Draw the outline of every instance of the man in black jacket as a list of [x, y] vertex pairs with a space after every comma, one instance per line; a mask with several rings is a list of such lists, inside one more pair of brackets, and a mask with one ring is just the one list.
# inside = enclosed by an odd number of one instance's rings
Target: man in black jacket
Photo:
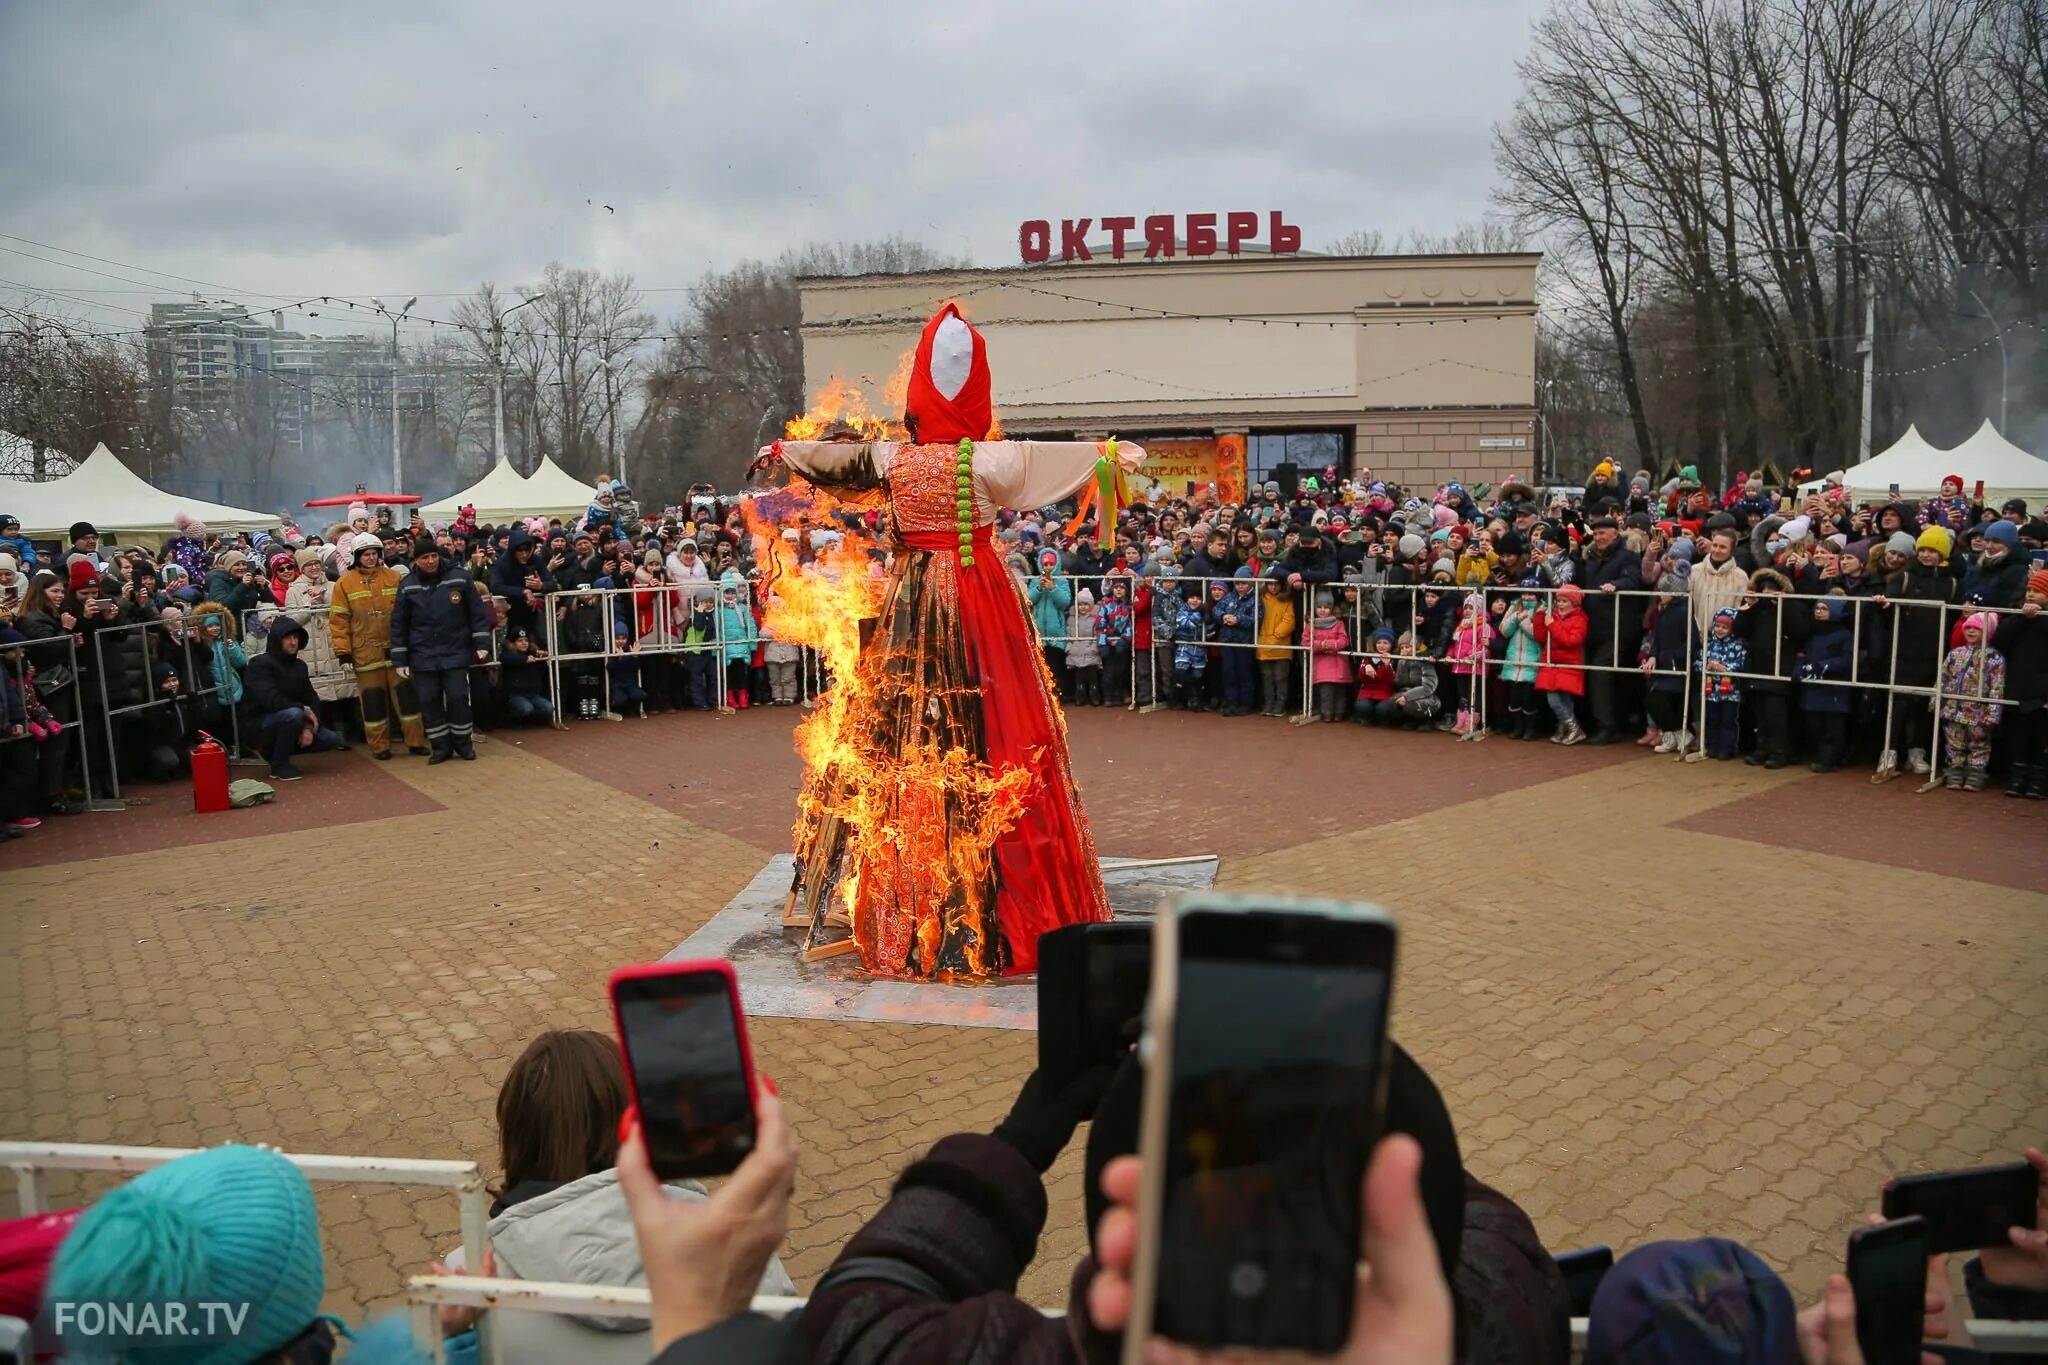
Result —
[[411, 679], [420, 703], [432, 766], [454, 757], [475, 759], [468, 671], [472, 663], [488, 659], [491, 636], [476, 583], [459, 567], [443, 566], [439, 545], [424, 537], [415, 543], [411, 572], [400, 586], [392, 618], [391, 657], [400, 680]]
[[1588, 668], [1588, 690], [1595, 726], [1589, 744], [1611, 744], [1622, 738], [1622, 721], [1634, 694], [1631, 675], [1607, 670], [1634, 665], [1641, 639], [1644, 598], [1615, 595], [1642, 589], [1641, 556], [1621, 539], [1618, 525], [1612, 517], [1600, 517], [1591, 522], [1591, 545], [1584, 554], [1582, 581], [1587, 628], [1584, 658]]
[[347, 747], [337, 731], [321, 726], [320, 701], [311, 682], [308, 668], [299, 656], [308, 639], [308, 631], [292, 618], [281, 614], [272, 621], [264, 653], [248, 663], [244, 677], [246, 706], [255, 718], [270, 762], [270, 778], [275, 781], [295, 781], [303, 776], [291, 760], [297, 750], [317, 751]]

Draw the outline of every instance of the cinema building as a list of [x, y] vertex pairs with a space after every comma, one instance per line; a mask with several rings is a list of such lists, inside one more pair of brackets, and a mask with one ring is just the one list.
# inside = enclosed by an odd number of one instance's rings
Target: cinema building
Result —
[[913, 274], [804, 279], [800, 285], [806, 389], [814, 394], [833, 376], [853, 377], [878, 396], [927, 317], [946, 299], [955, 298], [986, 337], [998, 409], [1005, 435], [1089, 439], [1111, 434], [1144, 441], [1156, 457], [1154, 473], [1176, 493], [1203, 479], [1260, 482], [1293, 466], [1304, 476], [1332, 463], [1415, 486], [1454, 478], [1469, 483], [1533, 477], [1538, 444], [1533, 372], [1537, 254], [1358, 257], [1246, 254], [1147, 260], [1134, 250], [1125, 259]]

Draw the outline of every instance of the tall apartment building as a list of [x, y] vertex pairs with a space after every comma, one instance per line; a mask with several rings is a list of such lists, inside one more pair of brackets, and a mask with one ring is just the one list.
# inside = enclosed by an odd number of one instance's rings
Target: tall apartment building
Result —
[[145, 333], [159, 346], [160, 371], [171, 386], [174, 406], [191, 414], [220, 409], [234, 400], [237, 388], [265, 376], [274, 382], [268, 396], [276, 402], [280, 434], [286, 447], [303, 450], [307, 431], [324, 412], [388, 410], [394, 369], [387, 344], [362, 334], [311, 335], [283, 328], [281, 315], [272, 312], [270, 323], [259, 322], [247, 310], [197, 302], [153, 304]]

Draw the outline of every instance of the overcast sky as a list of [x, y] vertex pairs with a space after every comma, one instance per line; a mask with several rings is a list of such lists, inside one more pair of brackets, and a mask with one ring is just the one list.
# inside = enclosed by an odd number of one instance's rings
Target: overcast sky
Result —
[[[1489, 127], [1511, 107], [1517, 58], [1540, 0], [1444, 0], [1426, 5], [1309, 0], [1260, 7], [1195, 0], [924, 5], [781, 0], [772, 5], [636, 2], [578, 5], [439, 0], [386, 3], [51, 4], [0, 2], [0, 232], [123, 263], [87, 262], [0, 238], [0, 279], [71, 292], [73, 315], [116, 328], [158, 294], [137, 289], [170, 273], [207, 281], [206, 295], [422, 294], [422, 314], [485, 281], [529, 279], [547, 261], [630, 271], [648, 289], [684, 287], [706, 270], [801, 243], [905, 234], [987, 265], [1014, 263], [1023, 218], [1283, 208], [1312, 249], [1355, 227], [1446, 229], [1485, 212], [1491, 177]], [[131, 278], [113, 279], [25, 258], [24, 251]], [[665, 319], [680, 305], [680, 292], [649, 297]], [[22, 290], [0, 284], [0, 302], [20, 304]]]

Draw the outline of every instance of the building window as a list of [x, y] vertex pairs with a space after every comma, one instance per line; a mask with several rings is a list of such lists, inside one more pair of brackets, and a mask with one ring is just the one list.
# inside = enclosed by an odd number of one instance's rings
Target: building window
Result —
[[1268, 480], [1277, 466], [1290, 462], [1296, 465], [1301, 475], [1319, 474], [1326, 465], [1336, 464], [1342, 472], [1349, 469], [1349, 436], [1347, 432], [1324, 431], [1320, 432], [1255, 433], [1247, 437], [1247, 470], [1249, 482], [1255, 485]]

